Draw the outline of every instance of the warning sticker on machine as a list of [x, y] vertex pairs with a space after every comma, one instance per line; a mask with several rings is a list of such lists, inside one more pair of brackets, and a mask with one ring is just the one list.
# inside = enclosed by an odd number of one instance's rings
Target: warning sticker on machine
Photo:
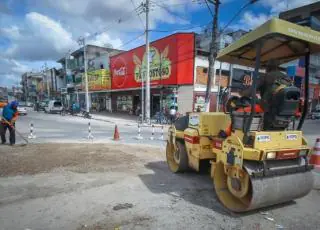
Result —
[[195, 126], [199, 125], [199, 115], [197, 114], [193, 114], [189, 116], [189, 123], [191, 126]]
[[256, 138], [257, 141], [260, 142], [267, 142], [271, 141], [271, 139], [270, 135], [257, 135]]
[[296, 134], [287, 134], [286, 137], [287, 140], [297, 140], [298, 139], [298, 135]]

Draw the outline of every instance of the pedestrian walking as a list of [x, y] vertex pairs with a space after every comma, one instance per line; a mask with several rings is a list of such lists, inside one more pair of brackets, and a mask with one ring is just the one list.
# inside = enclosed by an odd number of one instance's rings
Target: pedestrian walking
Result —
[[18, 110], [17, 112], [18, 102], [16, 101], [12, 101], [11, 103], [7, 105], [3, 108], [2, 117], [0, 124], [1, 143], [4, 144], [6, 143], [6, 132], [8, 128], [10, 135], [9, 142], [10, 140], [10, 145], [14, 145], [15, 143], [15, 123], [18, 117]]

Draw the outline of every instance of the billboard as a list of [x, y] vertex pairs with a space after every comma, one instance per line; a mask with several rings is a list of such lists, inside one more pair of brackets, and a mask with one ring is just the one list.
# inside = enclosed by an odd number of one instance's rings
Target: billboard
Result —
[[[193, 84], [194, 64], [194, 33], [179, 33], [161, 39], [154, 42], [150, 43], [150, 73], [151, 85], [166, 85], [189, 84]], [[132, 50], [113, 56], [110, 61], [111, 62], [110, 66], [112, 75], [112, 89], [128, 89], [141, 87], [141, 81], [146, 79], [146, 69], [147, 59], [144, 46], [142, 46]]]
[[[88, 83], [89, 91], [95, 91], [106, 90], [110, 90], [111, 88], [111, 82], [110, 71], [106, 69], [98, 69], [100, 70], [96, 70], [87, 72], [88, 79]], [[85, 90], [85, 76], [86, 75], [82, 74], [82, 90]]]

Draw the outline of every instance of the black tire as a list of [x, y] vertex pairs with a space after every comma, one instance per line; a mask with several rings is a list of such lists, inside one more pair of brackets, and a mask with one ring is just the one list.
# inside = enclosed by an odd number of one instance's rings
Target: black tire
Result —
[[175, 173], [181, 173], [186, 171], [189, 169], [188, 164], [188, 157], [185, 145], [182, 141], [176, 141], [176, 150], [168, 141], [167, 144], [167, 153], [166, 151], [167, 161], [168, 165], [171, 171]]
[[186, 144], [181, 141], [177, 141], [177, 147], [179, 151], [180, 159], [179, 166], [179, 170], [181, 170], [181, 172], [187, 171], [189, 167], [188, 166], [188, 158], [187, 151], [185, 145]]

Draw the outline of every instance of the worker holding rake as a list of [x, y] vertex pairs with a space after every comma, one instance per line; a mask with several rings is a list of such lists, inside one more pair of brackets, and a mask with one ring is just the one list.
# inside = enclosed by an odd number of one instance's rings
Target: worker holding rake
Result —
[[9, 130], [10, 134], [10, 139], [9, 137], [10, 145], [14, 145], [15, 143], [15, 123], [18, 117], [18, 110], [17, 112], [18, 102], [16, 101], [12, 101], [12, 102], [6, 105], [3, 109], [2, 118], [0, 124], [1, 143], [4, 144], [6, 143], [6, 133], [7, 129]]

